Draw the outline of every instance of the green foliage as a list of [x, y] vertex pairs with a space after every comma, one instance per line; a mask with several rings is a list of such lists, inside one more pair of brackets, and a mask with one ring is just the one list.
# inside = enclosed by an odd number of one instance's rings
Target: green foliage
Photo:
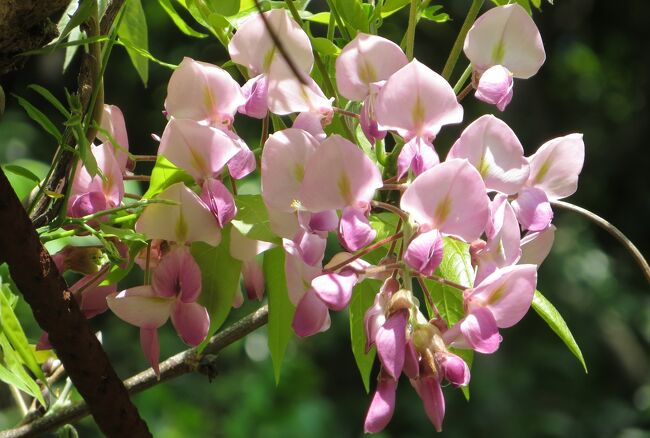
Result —
[[438, 5], [432, 5], [423, 10], [421, 14], [421, 18], [438, 23], [443, 23], [450, 20], [450, 16], [446, 13], [440, 12], [444, 6]]
[[71, 115], [70, 111], [47, 89], [39, 85], [35, 84], [31, 84], [28, 88], [32, 89], [38, 93], [54, 106], [64, 117], [69, 118]]
[[278, 236], [272, 231], [269, 225], [269, 221], [268, 212], [264, 203], [261, 195], [238, 195], [235, 200], [238, 209], [236, 217], [232, 221], [232, 225], [243, 235], [251, 239], [277, 243], [279, 240]]
[[178, 182], [183, 182], [190, 186], [195, 179], [185, 171], [179, 168], [163, 156], [159, 155], [152, 171], [148, 190], [144, 194], [142, 198], [149, 199], [154, 197], [170, 186]]
[[333, 42], [325, 38], [319, 37], [312, 37], [311, 42], [314, 49], [320, 54], [324, 56], [328, 56], [337, 55], [340, 53], [341, 49], [336, 46]]
[[172, 0], [158, 0], [160, 5], [180, 31], [189, 36], [192, 36], [198, 38], [203, 38], [209, 35], [199, 32], [198, 32], [191, 28], [185, 21], [178, 13], [175, 9], [171, 1]]
[[124, 8], [124, 15], [118, 31], [119, 38], [125, 42], [127, 51], [134, 67], [141, 79], [145, 87], [147, 86], [149, 71], [148, 58], [135, 48], [141, 49], [148, 52], [148, 46], [147, 23], [145, 14], [140, 0], [126, 0]]
[[[230, 254], [230, 224], [222, 230], [222, 241], [218, 246], [214, 247], [202, 242], [194, 242], [191, 249], [192, 255], [201, 269], [202, 279], [202, 291], [198, 302], [205, 306], [210, 316], [210, 326], [208, 338], [217, 331], [226, 319], [232, 307], [233, 301], [239, 287], [239, 282], [241, 271], [241, 261], [234, 259]], [[207, 344], [207, 340], [202, 345]]]
[[581, 351], [571, 332], [563, 318], [554, 306], [536, 289], [532, 304], [533, 308], [537, 313], [548, 325], [551, 329], [564, 343], [571, 352], [577, 359], [583, 367], [586, 373], [588, 372], [586, 364]]
[[[384, 0], [381, 6], [381, 17], [385, 18], [397, 12], [405, 7], [410, 4], [410, 0]], [[380, 7], [379, 3], [377, 7]]]
[[349, 306], [349, 312], [350, 334], [352, 351], [364, 385], [367, 393], [370, 389], [370, 378], [376, 354], [375, 346], [366, 354], [366, 346], [367, 340], [365, 330], [364, 317], [367, 310], [373, 305], [374, 299], [381, 286], [381, 281], [368, 279], [354, 286], [351, 300]]
[[295, 308], [289, 299], [285, 276], [284, 265], [285, 254], [283, 248], [277, 247], [267, 251], [264, 255], [263, 268], [268, 296], [269, 315], [268, 320], [268, 344], [272, 359], [276, 384], [279, 384], [283, 359], [289, 342], [293, 335], [292, 324]]
[[353, 30], [350, 35], [353, 39], [358, 31], [368, 33], [369, 31], [369, 26], [368, 13], [364, 8], [367, 4], [362, 4], [360, 0], [333, 0], [336, 10], [341, 19], [347, 26], [348, 31]]
[[60, 25], [64, 24], [63, 28], [60, 32], [58, 39], [56, 41], [55, 46], [57, 46], [70, 34], [72, 30], [76, 28], [86, 20], [91, 17], [96, 7], [96, 0], [81, 0], [72, 2], [71, 7], [75, 2], [78, 5], [71, 16], [64, 15], [61, 20]]
[[[465, 286], [472, 286], [473, 272], [468, 244], [449, 237], [444, 237], [444, 248], [443, 259], [440, 265], [436, 270], [435, 274], [446, 279]], [[454, 324], [462, 318], [464, 314], [462, 291], [426, 278], [424, 281], [429, 291], [434, 303], [438, 309], [442, 317], [447, 321], [450, 326]], [[426, 301], [430, 319], [434, 316], [427, 299]]]
[[62, 134], [53, 122], [41, 111], [28, 101], [21, 97], [14, 94], [13, 96], [17, 99], [19, 103], [25, 110], [30, 118], [37, 122], [42, 128], [56, 139], [60, 143], [62, 138]]

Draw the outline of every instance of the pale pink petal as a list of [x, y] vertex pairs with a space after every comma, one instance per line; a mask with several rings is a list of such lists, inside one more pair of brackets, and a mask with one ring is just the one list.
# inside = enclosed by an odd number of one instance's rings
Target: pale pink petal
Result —
[[431, 376], [421, 376], [419, 379], [410, 380], [422, 400], [426, 414], [434, 426], [437, 432], [441, 432], [445, 411], [445, 402], [439, 380], [435, 377]]
[[[371, 346], [375, 344], [377, 331], [384, 325], [386, 318], [386, 313], [388, 310], [390, 297], [390, 293], [381, 291], [376, 294], [373, 305], [366, 312], [364, 316], [364, 325], [366, 336], [366, 353], [370, 350]], [[394, 278], [386, 281], [390, 284], [395, 282]], [[400, 286], [398, 283], [395, 292]]]
[[200, 197], [208, 207], [217, 220], [219, 226], [223, 228], [228, 223], [235, 217], [237, 210], [233, 196], [221, 181], [213, 178], [209, 178], [204, 181]]
[[177, 298], [186, 303], [193, 302], [197, 299], [201, 292], [201, 272], [199, 267], [187, 247], [181, 246], [173, 249], [163, 257], [155, 271], [153, 277], [152, 286], [156, 295], [162, 297], [172, 297]]
[[425, 276], [431, 276], [442, 260], [443, 256], [443, 240], [438, 229], [434, 229], [427, 232], [419, 234], [410, 242], [404, 255], [404, 261], [417, 272]]
[[250, 239], [246, 237], [238, 231], [236, 227], [231, 227], [230, 240], [230, 253], [233, 258], [243, 261], [249, 261], [254, 260], [257, 255], [263, 253], [263, 252], [276, 246], [274, 243]]
[[174, 71], [169, 81], [165, 103], [165, 108], [169, 115], [175, 118], [190, 119], [220, 126], [229, 126], [232, 122], [239, 106], [243, 105], [246, 101], [237, 82], [232, 78], [228, 72], [215, 65], [197, 61], [186, 57]]
[[304, 83], [299, 80], [287, 66], [278, 64], [278, 67], [273, 67], [269, 74], [268, 93], [268, 107], [271, 112], [278, 115], [285, 115], [293, 113], [310, 112], [327, 117], [331, 117], [332, 111], [332, 101], [326, 97], [316, 82], [306, 74], [302, 76]]
[[493, 315], [487, 308], [479, 307], [470, 313], [462, 320], [458, 324], [463, 336], [470, 347], [479, 353], [490, 354], [497, 350], [502, 339], [501, 335], [499, 334], [497, 325]]
[[534, 22], [528, 13], [517, 3], [493, 8], [478, 18], [467, 34], [464, 44], [464, 52], [471, 62], [475, 70], [483, 71], [494, 65], [502, 65], [512, 72], [515, 77], [525, 79], [534, 75], [545, 61], [545, 54], [542, 39]]
[[528, 264], [541, 265], [550, 252], [552, 248], [554, 241], [556, 227], [552, 224], [544, 230], [536, 232], [528, 232], [521, 240], [521, 247], [522, 255], [518, 262], [520, 264]]
[[172, 118], [168, 123], [161, 138], [158, 154], [163, 156], [180, 168], [186, 171], [198, 181], [218, 175], [229, 160], [236, 156], [240, 151], [238, 145], [222, 130], [201, 124], [192, 120]]
[[330, 320], [328, 308], [325, 304], [316, 294], [311, 288], [304, 295], [297, 306], [293, 321], [292, 326], [297, 336], [304, 337], [310, 336], [316, 333], [326, 331], [330, 326]]
[[512, 206], [516, 214], [516, 216], [523, 229], [533, 231], [540, 231], [546, 229], [550, 224], [553, 218], [553, 212], [549, 201], [544, 191], [535, 187], [524, 187], [518, 194], [516, 199], [512, 202]]
[[163, 325], [169, 317], [174, 300], [173, 299], [156, 296], [151, 286], [140, 286], [125, 290], [107, 297], [107, 303], [109, 308], [121, 319], [137, 327], [155, 329]]
[[489, 68], [481, 74], [475, 94], [476, 98], [484, 102], [495, 105], [503, 112], [512, 99], [513, 95], [513, 80], [512, 73], [507, 69], [499, 64]]
[[206, 338], [210, 324], [210, 319], [206, 308], [194, 302], [189, 303], [185, 303], [178, 301], [173, 308], [171, 314], [172, 322], [178, 334], [185, 343], [191, 346], [195, 346], [199, 344]]
[[486, 225], [488, 218], [488, 205], [489, 199], [485, 192], [485, 186], [478, 171], [466, 160], [454, 159], [437, 165], [417, 177], [404, 193], [401, 200], [401, 208], [408, 213], [419, 224], [431, 229], [435, 228], [444, 233], [458, 236], [468, 242], [475, 240], [480, 236]]
[[[123, 114], [119, 107], [115, 105], [106, 105], [105, 103], [100, 126], [103, 130], [107, 131], [110, 136], [106, 136], [103, 132], [99, 131], [96, 137], [103, 143], [111, 143], [114, 149], [116, 159], [123, 172], [126, 170], [129, 158], [128, 157], [129, 145], [125, 122]], [[109, 138], [112, 137], [114, 141]]]
[[283, 246], [285, 250], [285, 276], [289, 298], [292, 303], [297, 306], [309, 288], [312, 280], [323, 272], [320, 266], [313, 266], [309, 265], [304, 262], [298, 245], [289, 239], [283, 239]]
[[291, 239], [294, 237], [301, 227], [298, 218], [298, 214], [294, 211], [286, 212], [275, 209], [267, 205], [267, 209], [269, 218], [269, 227], [276, 235], [282, 238]]
[[408, 319], [408, 310], [401, 310], [394, 313], [388, 317], [382, 326], [378, 328], [375, 337], [375, 342], [377, 349], [377, 353], [384, 368], [391, 377], [397, 380], [402, 372], [405, 356], [406, 334], [406, 326]]
[[[336, 230], [338, 225], [339, 219], [337, 215], [335, 210], [326, 210], [321, 212], [315, 213], [308, 213], [310, 216], [308, 226], [309, 229], [313, 231], [327, 231], [327, 232]], [[300, 214], [303, 212], [299, 212], [299, 216]]]
[[566, 136], [553, 139], [545, 143], [529, 158], [530, 164], [530, 176], [528, 184], [544, 191], [550, 201], [570, 196], [577, 190], [578, 176], [582, 169], [584, 161], [584, 143], [582, 134], [571, 134]]
[[180, 244], [184, 242], [202, 241], [214, 246], [218, 245], [221, 239], [221, 230], [212, 213], [199, 197], [182, 183], [177, 183], [170, 186], [157, 196], [157, 199], [166, 199], [177, 203], [177, 205], [171, 205], [159, 203], [148, 205], [140, 216], [135, 226], [136, 230], [151, 239], [158, 239], [174, 241]]
[[377, 122], [374, 108], [376, 97], [375, 95], [369, 95], [364, 101], [361, 108], [359, 116], [359, 122], [363, 132], [366, 137], [371, 144], [374, 145], [376, 141], [385, 138], [387, 131], [380, 129]]
[[304, 170], [304, 178], [299, 193], [299, 197], [302, 204], [307, 209], [315, 212], [333, 209], [341, 209], [348, 206], [363, 209], [367, 208], [376, 190], [383, 185], [381, 175], [375, 164], [354, 144], [338, 135], [332, 135], [320, 145], [310, 157]]
[[140, 342], [141, 348], [144, 354], [157, 376], [160, 376], [159, 363], [159, 357], [160, 351], [158, 335], [156, 328], [140, 328]]
[[377, 433], [383, 430], [391, 420], [394, 411], [397, 385], [397, 381], [388, 376], [383, 376], [381, 372], [378, 381], [377, 388], [375, 392], [364, 421], [364, 433]]
[[327, 242], [327, 238], [318, 233], [313, 233], [300, 229], [297, 233], [293, 240], [297, 246], [300, 256], [305, 263], [312, 266], [320, 265], [323, 259]]
[[330, 273], [321, 275], [313, 279], [311, 283], [311, 287], [319, 298], [331, 309], [337, 311], [343, 310], [348, 304], [352, 295], [352, 290], [358, 280], [357, 275], [351, 270], [345, 270], [339, 273]]
[[86, 289], [82, 292], [81, 296], [80, 309], [86, 318], [89, 319], [104, 312], [108, 309], [107, 298], [110, 295], [116, 293], [116, 283], [111, 285], [97, 286]]
[[339, 241], [344, 248], [349, 251], [356, 251], [369, 244], [375, 239], [377, 232], [372, 228], [364, 211], [359, 209], [347, 207], [343, 209], [339, 227]]
[[408, 60], [404, 53], [398, 45], [380, 36], [358, 33], [356, 37], [345, 46], [336, 60], [336, 81], [340, 94], [349, 100], [362, 101], [370, 94], [370, 84], [382, 80], [386, 80], [394, 73], [406, 65]]
[[[272, 65], [278, 63], [286, 64], [281, 54], [276, 48], [263, 20], [258, 14], [251, 14], [249, 19], [241, 25], [229, 43], [228, 50], [232, 61], [249, 69], [252, 77], [264, 73], [268, 73]], [[269, 25], [274, 31], [275, 35], [279, 37], [286, 52], [290, 54], [292, 60], [300, 71], [306, 73], [310, 71], [313, 63], [313, 57], [311, 45], [309, 38], [299, 25], [291, 18], [285, 9], [274, 9], [264, 13]]]
[[311, 112], [301, 112], [295, 119], [291, 128], [304, 130], [313, 136], [319, 143], [325, 140], [327, 136], [323, 128], [323, 115]]
[[515, 134], [506, 123], [491, 115], [484, 115], [473, 122], [465, 129], [448, 153], [447, 160], [454, 158], [466, 158], [480, 173], [488, 190], [494, 190], [508, 194], [517, 193], [529, 177], [529, 166], [524, 154], [523, 148]]
[[237, 180], [241, 179], [250, 174], [255, 170], [257, 165], [255, 155], [242, 139], [237, 138], [240, 149], [238, 153], [231, 159], [227, 162], [228, 169], [231, 177]]
[[379, 93], [375, 108], [376, 118], [380, 128], [388, 130], [396, 130], [400, 135], [409, 139], [415, 136], [430, 138], [435, 137], [443, 125], [462, 122], [463, 108], [458, 102], [452, 88], [446, 80], [417, 60], [413, 60], [390, 77]]
[[397, 177], [401, 178], [411, 169], [416, 177], [436, 165], [440, 162], [439, 158], [434, 149], [433, 145], [422, 137], [417, 136], [408, 141], [404, 146], [400, 152], [397, 163]]
[[273, 210], [288, 212], [293, 211], [292, 203], [298, 199], [300, 187], [305, 175], [305, 168], [310, 157], [320, 144], [312, 135], [303, 130], [291, 128], [274, 133], [270, 136], [264, 145], [261, 160], [261, 190], [266, 204]]
[[239, 112], [248, 116], [259, 119], [264, 118], [268, 112], [268, 88], [267, 77], [262, 74], [248, 80], [244, 85], [241, 90], [246, 100], [246, 103], [238, 108]]
[[465, 291], [465, 304], [467, 309], [474, 313], [479, 308], [487, 308], [491, 313], [497, 326], [501, 328], [511, 327], [521, 320], [531, 306], [537, 279], [536, 265], [515, 265], [500, 269], [493, 273], [474, 288]]

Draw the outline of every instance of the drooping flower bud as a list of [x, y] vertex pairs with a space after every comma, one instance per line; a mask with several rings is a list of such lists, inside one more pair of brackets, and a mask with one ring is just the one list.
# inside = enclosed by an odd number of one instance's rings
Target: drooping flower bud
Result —
[[496, 105], [500, 111], [504, 111], [506, 107], [512, 99], [513, 93], [513, 75], [508, 69], [500, 65], [496, 65], [486, 70], [481, 76], [475, 93], [475, 97], [480, 100], [490, 104]]

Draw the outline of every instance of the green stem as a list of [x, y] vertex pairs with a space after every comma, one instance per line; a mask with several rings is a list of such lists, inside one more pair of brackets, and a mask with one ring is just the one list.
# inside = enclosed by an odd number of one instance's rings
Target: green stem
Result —
[[44, 243], [55, 240], [67, 237], [71, 237], [77, 234], [78, 230], [76, 229], [72, 229], [74, 230], [67, 230], [60, 232], [50, 234], [46, 234], [41, 236], [40, 237], [41, 242]]
[[411, 0], [410, 8], [408, 25], [406, 35], [406, 55], [410, 62], [413, 58], [415, 38], [415, 30], [417, 22], [417, 18], [418, 6], [419, 0]]
[[74, 223], [83, 223], [108, 215], [119, 212], [136, 208], [142, 208], [146, 206], [151, 204], [155, 204], [178, 205], [177, 202], [165, 199], [146, 199], [126, 205], [114, 208], [101, 211], [88, 215], [84, 216], [80, 218], [72, 218], [68, 219], [69, 222]]
[[[327, 0], [327, 3], [330, 10], [330, 14], [334, 15], [337, 24], [339, 28], [341, 34], [344, 39], [349, 42], [352, 38], [351, 36], [353, 32], [350, 32], [350, 29], [348, 29], [341, 19], [338, 13], [336, 8], [331, 0]], [[351, 0], [344, 0], [349, 1]]]
[[483, 4], [483, 0], [472, 0], [472, 3], [458, 35], [456, 39], [443, 69], [442, 75], [448, 81], [456, 64], [464, 43], [465, 38], [470, 28], [473, 24]]
[[473, 65], [469, 64], [464, 71], [456, 84], [453, 89], [455, 94], [458, 95], [460, 91], [461, 91], [466, 81], [471, 74], [472, 72], [472, 66]]

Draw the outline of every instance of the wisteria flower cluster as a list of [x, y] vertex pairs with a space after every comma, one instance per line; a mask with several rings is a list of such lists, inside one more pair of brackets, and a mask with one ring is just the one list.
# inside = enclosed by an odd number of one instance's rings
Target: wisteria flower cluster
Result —
[[[416, 391], [432, 424], [440, 432], [445, 412], [443, 383], [462, 388], [470, 383], [469, 354], [493, 354], [503, 341], [502, 330], [516, 325], [531, 307], [537, 284], [537, 270], [551, 249], [555, 232], [551, 202], [574, 194], [584, 158], [582, 134], [571, 134], [549, 140], [528, 157], [514, 131], [497, 116], [488, 113], [469, 123], [444, 157], [434, 144], [444, 126], [463, 122], [464, 109], [448, 80], [416, 59], [410, 59], [392, 40], [360, 32], [340, 50], [334, 62], [336, 91], [329, 97], [311, 75], [315, 60], [310, 36], [285, 8], [251, 16], [238, 26], [227, 47], [231, 58], [247, 81], [242, 85], [220, 66], [185, 58], [170, 76], [164, 108], [167, 125], [159, 139], [157, 169], [165, 165], [176, 175], [152, 192], [155, 177], [146, 198], [152, 198], [136, 219], [133, 229], [148, 242], [134, 253], [116, 238], [114, 243], [126, 261], [133, 260], [146, 272], [143, 284], [121, 291], [105, 280], [110, 270], [103, 267], [72, 287], [85, 289], [79, 298], [88, 318], [108, 308], [121, 319], [140, 328], [141, 350], [157, 373], [159, 357], [157, 330], [169, 319], [184, 342], [195, 347], [211, 333], [211, 313], [200, 298], [208, 267], [198, 263], [193, 243], [228, 247], [219, 253], [239, 262], [247, 297], [262, 300], [266, 283], [260, 255], [272, 249], [284, 259], [284, 292], [295, 311], [289, 323], [297, 336], [308, 337], [330, 328], [330, 312], [345, 311], [363, 283], [374, 288], [362, 319], [366, 354], [375, 350], [380, 364], [376, 386], [365, 420], [366, 433], [384, 430], [393, 415], [398, 383], [403, 373]], [[546, 60], [541, 37], [529, 14], [517, 4], [494, 7], [477, 19], [467, 34], [463, 49], [471, 65], [471, 83], [476, 98], [504, 111], [514, 97], [513, 78], [525, 79], [534, 75]], [[118, 107], [106, 106], [97, 145], [91, 148], [99, 169], [94, 175], [82, 165], [76, 173], [67, 211], [71, 218], [93, 217], [90, 228], [102, 227], [106, 219], [101, 213], [124, 204], [124, 180], [133, 170], [124, 119]], [[243, 217], [247, 207], [236, 190], [239, 179], [257, 180], [265, 234], [250, 232], [251, 221]], [[251, 149], [234, 129], [238, 114], [263, 120], [263, 137], [259, 149]], [[451, 288], [463, 311], [454, 315], [441, 307], [433, 286]], [[56, 255], [60, 270], [80, 270], [78, 260], [89, 255], [71, 247]], [[244, 295], [236, 291], [226, 306], [240, 306]], [[331, 236], [337, 237], [341, 250], [333, 252]]]

